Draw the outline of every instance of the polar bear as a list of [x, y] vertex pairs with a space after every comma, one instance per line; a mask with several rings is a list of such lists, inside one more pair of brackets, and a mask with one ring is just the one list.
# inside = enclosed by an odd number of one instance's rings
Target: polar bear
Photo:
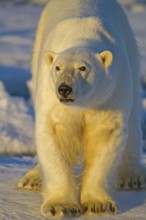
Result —
[[[78, 215], [82, 213], [92, 214], [103, 213], [116, 213], [118, 209], [112, 193], [113, 186], [120, 190], [137, 189], [141, 189], [146, 187], [146, 171], [140, 163], [142, 140], [140, 125], [140, 120], [139, 75], [139, 58], [138, 51], [134, 36], [126, 17], [119, 3], [115, 0], [68, 0], [50, 0], [42, 13], [37, 30], [32, 62], [33, 96], [36, 115], [36, 127], [35, 131], [36, 141], [36, 148], [38, 160], [38, 165], [28, 172], [18, 183], [18, 188], [37, 190], [41, 190], [43, 197], [43, 203], [41, 207], [41, 212], [44, 217], [62, 217], [68, 215]], [[74, 170], [75, 166], [78, 165], [78, 160], [80, 163], [80, 174], [77, 182]]]

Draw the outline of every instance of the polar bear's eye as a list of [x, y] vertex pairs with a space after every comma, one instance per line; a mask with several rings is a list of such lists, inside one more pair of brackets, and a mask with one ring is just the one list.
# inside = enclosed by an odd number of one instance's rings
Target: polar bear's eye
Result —
[[56, 71], [60, 71], [60, 67], [58, 66], [56, 66]]
[[80, 69], [78, 70], [82, 71], [86, 71], [86, 67], [84, 66], [82, 66], [78, 68]]

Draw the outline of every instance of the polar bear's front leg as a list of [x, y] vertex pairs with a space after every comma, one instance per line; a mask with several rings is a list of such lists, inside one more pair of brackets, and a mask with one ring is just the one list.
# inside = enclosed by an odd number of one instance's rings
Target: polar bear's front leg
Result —
[[[85, 162], [81, 190], [81, 204], [85, 212], [89, 214], [102, 213], [115, 213], [118, 211], [115, 202], [110, 195], [111, 186], [114, 174], [117, 167], [120, 161], [121, 156], [125, 143], [126, 135], [126, 129], [123, 129], [123, 122], [122, 117], [119, 117], [118, 114], [114, 116], [109, 114], [106, 117], [104, 114], [98, 117], [97, 122], [94, 117], [94, 124], [92, 128], [92, 122], [88, 124], [85, 130], [85, 135], [84, 142], [85, 146], [84, 151], [84, 158]], [[95, 123], [98, 125], [95, 128]]]
[[[77, 189], [74, 175], [73, 174], [73, 167], [69, 162], [67, 156], [61, 151], [61, 147], [59, 141], [63, 142], [63, 137], [67, 137], [67, 133], [63, 134], [64, 130], [55, 128], [51, 128], [52, 125], [48, 125], [47, 123], [43, 123], [36, 129], [37, 149], [38, 159], [42, 170], [43, 178], [42, 192], [43, 198], [43, 203], [41, 207], [41, 214], [46, 217], [61, 217], [65, 216], [78, 215], [81, 213], [81, 209], [78, 203], [77, 198]], [[66, 151], [69, 146], [65, 146]], [[61, 138], [58, 136], [61, 135]]]

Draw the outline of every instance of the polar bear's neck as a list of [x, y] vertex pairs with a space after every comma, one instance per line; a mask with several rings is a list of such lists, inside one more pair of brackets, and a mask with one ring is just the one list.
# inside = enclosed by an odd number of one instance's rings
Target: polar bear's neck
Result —
[[98, 46], [99, 44], [101, 48], [102, 47], [101, 40], [102, 42], [102, 37], [106, 38], [112, 43], [114, 43], [114, 40], [112, 36], [104, 29], [103, 24], [99, 21], [97, 17], [87, 17], [83, 18], [77, 18], [67, 19], [60, 22], [54, 27], [49, 31], [49, 35], [46, 36], [46, 42], [44, 48], [50, 50], [54, 51], [57, 53], [59, 53], [63, 51], [72, 47], [87, 47], [94, 50], [97, 46], [99, 50], [103, 50]]

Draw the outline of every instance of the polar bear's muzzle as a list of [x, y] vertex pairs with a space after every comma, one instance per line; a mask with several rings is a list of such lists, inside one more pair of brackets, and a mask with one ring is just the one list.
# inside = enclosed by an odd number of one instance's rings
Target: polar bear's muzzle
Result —
[[66, 103], [70, 103], [74, 101], [73, 97], [72, 99], [72, 94], [73, 90], [72, 87], [67, 84], [63, 83], [59, 85], [58, 88], [58, 92], [57, 90], [59, 100], [61, 101], [59, 102]]

